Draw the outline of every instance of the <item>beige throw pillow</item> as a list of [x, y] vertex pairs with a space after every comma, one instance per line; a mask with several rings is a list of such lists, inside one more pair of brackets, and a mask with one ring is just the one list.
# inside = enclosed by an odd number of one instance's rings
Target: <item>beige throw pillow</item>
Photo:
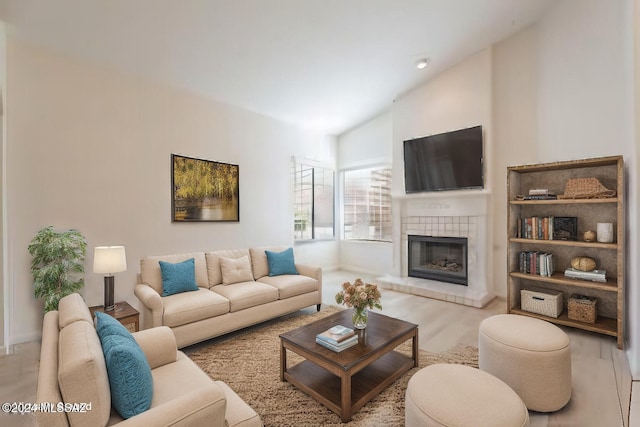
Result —
[[242, 282], [253, 281], [251, 266], [248, 256], [244, 256], [236, 259], [220, 257], [220, 262], [223, 284], [226, 285]]

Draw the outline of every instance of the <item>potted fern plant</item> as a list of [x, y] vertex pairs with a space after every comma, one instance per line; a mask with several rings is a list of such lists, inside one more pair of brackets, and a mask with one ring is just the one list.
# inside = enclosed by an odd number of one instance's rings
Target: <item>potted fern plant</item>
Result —
[[39, 231], [28, 246], [29, 253], [34, 257], [31, 264], [31, 271], [34, 281], [34, 293], [36, 298], [44, 298], [45, 304], [44, 308], [45, 312], [58, 309], [58, 301], [65, 296], [78, 291], [84, 286], [84, 264], [87, 243], [83, 235], [78, 230], [70, 230], [59, 232], [54, 230], [51, 225]]

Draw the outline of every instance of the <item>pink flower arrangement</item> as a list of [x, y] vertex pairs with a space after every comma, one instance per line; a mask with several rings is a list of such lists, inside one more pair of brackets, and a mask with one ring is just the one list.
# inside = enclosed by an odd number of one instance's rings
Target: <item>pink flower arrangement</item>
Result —
[[354, 307], [356, 310], [361, 311], [365, 308], [374, 309], [372, 308], [382, 309], [380, 302], [381, 294], [376, 284], [366, 284], [359, 278], [352, 283], [348, 282], [343, 283], [341, 291], [337, 293], [335, 299], [338, 304], [344, 304], [348, 307]]

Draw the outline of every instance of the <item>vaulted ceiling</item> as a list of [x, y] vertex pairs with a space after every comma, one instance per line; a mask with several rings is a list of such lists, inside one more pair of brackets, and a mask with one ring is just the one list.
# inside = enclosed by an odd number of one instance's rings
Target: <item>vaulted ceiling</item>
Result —
[[[551, 0], [119, 0], [1, 0], [0, 17], [6, 24], [9, 36], [87, 60], [99, 65], [185, 89], [204, 96], [302, 126], [314, 128], [330, 134], [340, 134], [389, 108], [393, 100], [464, 58], [533, 24], [558, 1]], [[423, 71], [416, 68], [415, 61], [429, 57], [429, 64]]]

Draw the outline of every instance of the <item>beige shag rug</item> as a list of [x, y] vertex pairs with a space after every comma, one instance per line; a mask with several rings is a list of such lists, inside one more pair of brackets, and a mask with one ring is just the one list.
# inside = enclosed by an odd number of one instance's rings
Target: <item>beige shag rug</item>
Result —
[[[346, 424], [341, 423], [340, 417], [298, 389], [287, 382], [281, 382], [279, 376], [280, 334], [336, 312], [340, 308], [326, 307], [319, 312], [294, 314], [218, 339], [184, 349], [188, 356], [212, 378], [226, 383], [260, 415], [266, 427], [287, 426], [396, 426], [404, 426], [404, 398], [408, 380], [419, 368], [413, 368], [353, 415], [352, 421]], [[420, 350], [420, 367], [438, 363], [456, 363], [477, 367], [477, 348], [468, 346], [460, 346], [440, 355]], [[288, 351], [288, 365], [292, 366], [303, 359]], [[396, 349], [410, 354], [410, 341]]]

